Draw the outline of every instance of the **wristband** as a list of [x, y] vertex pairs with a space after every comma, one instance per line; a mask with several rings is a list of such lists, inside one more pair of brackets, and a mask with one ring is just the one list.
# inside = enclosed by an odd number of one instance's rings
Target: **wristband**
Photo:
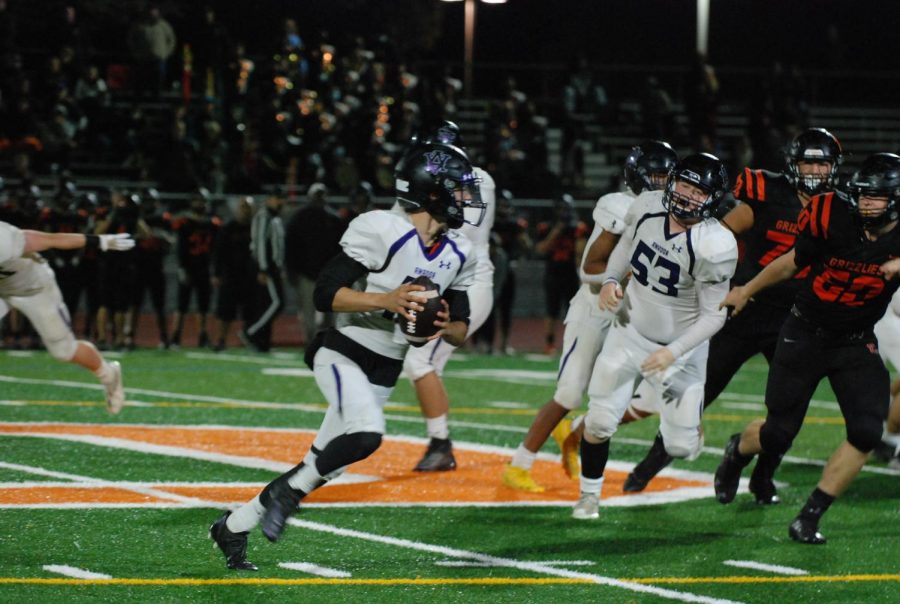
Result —
[[85, 248], [92, 250], [98, 250], [100, 247], [100, 236], [93, 234], [85, 234], [86, 239]]

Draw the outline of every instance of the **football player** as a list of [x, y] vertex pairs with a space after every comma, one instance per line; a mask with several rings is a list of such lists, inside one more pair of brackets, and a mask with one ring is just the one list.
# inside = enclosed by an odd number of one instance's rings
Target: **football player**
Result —
[[[691, 155], [679, 161], [670, 173], [664, 191], [649, 192], [639, 197], [631, 206], [625, 218], [625, 228], [609, 259], [599, 301], [601, 309], [618, 311], [595, 364], [588, 389], [590, 400], [581, 443], [581, 495], [571, 514], [576, 519], [597, 519], [604, 470], [609, 456], [609, 444], [632, 397], [635, 384], [643, 379], [650, 383], [660, 401], [660, 430], [669, 456], [692, 459], [700, 453], [703, 441], [701, 422], [708, 340], [725, 324], [726, 312], [719, 308], [735, 270], [738, 254], [737, 244], [733, 234], [712, 216], [727, 191], [728, 179], [724, 164], [716, 157], [706, 153]], [[626, 294], [620, 286], [629, 270], [633, 275]]]
[[[413, 384], [426, 425], [429, 442], [426, 452], [414, 468], [415, 471], [427, 472], [452, 470], [456, 468], [456, 461], [453, 455], [448, 423], [449, 397], [442, 381], [441, 376], [450, 356], [458, 348], [439, 338], [419, 347], [409, 347], [404, 360], [404, 374]], [[491, 261], [489, 241], [495, 213], [495, 184], [489, 174], [478, 167], [474, 167], [475, 174], [479, 181], [480, 197], [484, 207], [474, 211], [482, 212], [483, 217], [475, 217], [459, 229], [473, 244], [473, 257], [477, 266], [473, 285], [467, 290], [470, 312], [468, 334], [472, 334], [484, 324], [493, 307], [493, 287], [494, 267]], [[454, 122], [446, 121], [426, 139], [464, 149], [458, 127]]]
[[[552, 399], [541, 408], [502, 476], [502, 482], [511, 488], [531, 492], [543, 492], [544, 488], [532, 478], [530, 471], [538, 451], [552, 433], [560, 448], [570, 430], [570, 421], [564, 418], [568, 412], [580, 406], [596, 359], [613, 318], [612, 313], [600, 310], [596, 293], [609, 257], [625, 227], [625, 216], [634, 199], [643, 192], [661, 190], [665, 185], [667, 176], [678, 160], [676, 153], [668, 143], [657, 141], [646, 141], [632, 149], [624, 163], [624, 178], [629, 190], [604, 195], [597, 202], [593, 211], [594, 227], [581, 258], [580, 273], [582, 284], [570, 302], [564, 325], [563, 353], [560, 359], [556, 390]], [[563, 453], [563, 468], [573, 480], [579, 473], [577, 449], [571, 448]]]
[[[883, 318], [876, 324], [874, 330], [879, 342], [879, 350], [884, 361], [889, 361], [895, 370], [900, 370], [900, 293], [895, 293], [891, 303]], [[888, 462], [893, 467], [900, 469], [900, 376], [891, 383], [891, 391], [892, 401], [882, 437], [882, 443], [875, 450], [876, 456]]]
[[206, 347], [209, 342], [207, 327], [207, 319], [211, 295], [211, 283], [210, 268], [212, 251], [220, 222], [218, 218], [210, 214], [209, 202], [210, 192], [204, 188], [200, 188], [192, 195], [188, 212], [175, 219], [172, 225], [176, 235], [176, 245], [178, 264], [178, 304], [174, 319], [174, 327], [171, 344], [175, 348], [180, 348], [185, 315], [188, 311], [192, 292], [196, 291], [196, 296], [199, 328], [198, 347]]
[[[772, 261], [793, 247], [797, 232], [796, 217], [813, 196], [833, 189], [837, 172], [842, 160], [842, 149], [837, 139], [825, 129], [811, 128], [795, 137], [786, 155], [787, 168], [783, 174], [746, 168], [738, 177], [733, 192], [740, 204], [725, 216], [721, 223], [741, 238], [744, 248], [733, 284], [745, 284]], [[706, 372], [707, 376], [704, 392], [704, 408], [714, 402], [744, 363], [759, 352], [771, 363], [779, 330], [786, 319], [805, 272], [799, 272], [796, 278], [760, 293], [739, 316], [733, 317], [711, 340]], [[658, 434], [648, 454], [628, 476], [623, 487], [626, 492], [642, 491], [655, 475], [673, 460], [666, 452], [662, 437]], [[758, 503], [765, 505], [779, 503], [772, 476], [781, 459], [762, 453], [752, 473], [749, 487]], [[644, 417], [656, 412], [657, 401], [652, 397], [641, 397], [633, 400], [625, 419]]]
[[827, 463], [816, 489], [788, 528], [791, 539], [808, 544], [824, 544], [826, 539], [817, 529], [821, 518], [836, 497], [848, 487], [873, 449], [879, 445], [890, 398], [890, 377], [878, 353], [878, 343], [872, 327], [883, 315], [899, 282], [886, 267], [900, 262], [900, 229], [896, 228], [900, 211], [900, 155], [880, 153], [869, 156], [847, 184], [846, 191], [815, 196], [798, 217], [799, 234], [794, 248], [771, 263], [747, 284], [734, 288], [721, 305], [734, 307], [733, 314], [742, 312], [750, 298], [762, 290], [789, 279], [808, 266], [810, 270], [781, 329], [766, 387], [767, 419], [751, 422], [742, 433], [732, 435], [715, 475], [715, 492], [720, 503], [731, 503], [736, 493], [742, 469], [761, 451], [780, 456], [788, 451], [801, 426], [812, 396], [820, 381], [827, 376], [845, 420], [847, 437]]
[[69, 250], [87, 247], [103, 251], [127, 251], [135, 246], [130, 234], [88, 235], [76, 233], [46, 233], [30, 230], [23, 230], [4, 222], [0, 222], [0, 301], [0, 319], [10, 307], [18, 310], [27, 317], [37, 332], [50, 355], [58, 360], [77, 364], [93, 372], [105, 387], [107, 408], [110, 413], [118, 414], [124, 404], [124, 393], [121, 367], [117, 361], [107, 362], [91, 342], [76, 339], [72, 330], [68, 309], [65, 305], [53, 271], [39, 253], [48, 249]]
[[314, 371], [316, 382], [329, 404], [319, 432], [302, 463], [271, 482], [259, 495], [232, 513], [226, 513], [210, 527], [210, 534], [224, 553], [228, 569], [257, 570], [245, 557], [249, 530], [261, 522], [264, 535], [273, 542], [280, 537], [287, 519], [306, 495], [342, 473], [348, 465], [368, 457], [380, 446], [385, 429], [383, 407], [403, 369], [403, 360], [409, 344], [394, 320], [398, 314], [406, 321], [415, 321], [415, 313], [424, 310], [417, 292], [425, 288], [409, 283], [419, 276], [428, 276], [439, 288], [445, 305], [434, 325], [438, 329], [431, 339], [442, 338], [456, 347], [465, 340], [469, 316], [467, 289], [473, 282], [476, 265], [471, 244], [466, 237], [453, 232], [465, 223], [467, 211], [482, 208], [475, 174], [464, 152], [452, 146], [433, 143], [417, 145], [405, 156], [395, 184], [400, 207], [366, 212], [352, 221], [341, 240], [342, 251], [324, 268], [316, 284], [315, 299], [319, 311], [340, 313], [339, 327], [323, 332], [308, 346], [304, 357]]

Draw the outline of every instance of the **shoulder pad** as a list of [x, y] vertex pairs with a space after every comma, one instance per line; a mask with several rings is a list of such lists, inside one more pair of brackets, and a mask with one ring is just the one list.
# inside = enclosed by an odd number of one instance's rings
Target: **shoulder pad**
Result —
[[[374, 210], [359, 215], [350, 222], [340, 241], [340, 245], [345, 254], [372, 270], [378, 269], [387, 258], [388, 250], [396, 240], [394, 236], [414, 230], [412, 224], [405, 222], [397, 215], [389, 211], [379, 210]], [[399, 222], [403, 222], [402, 228], [398, 229]]]
[[707, 220], [689, 230], [695, 252], [696, 257], [693, 275], [699, 281], [716, 283], [731, 278], [734, 273], [738, 257], [738, 249], [736, 240], [733, 234], [716, 220]]
[[593, 213], [593, 218], [594, 222], [606, 231], [619, 235], [624, 231], [625, 223], [625, 218], [629, 208], [636, 197], [626, 193], [617, 192], [602, 196], [596, 203]]
[[0, 222], [0, 263], [4, 263], [18, 258], [23, 255], [25, 247], [25, 236], [22, 230], [6, 222]]

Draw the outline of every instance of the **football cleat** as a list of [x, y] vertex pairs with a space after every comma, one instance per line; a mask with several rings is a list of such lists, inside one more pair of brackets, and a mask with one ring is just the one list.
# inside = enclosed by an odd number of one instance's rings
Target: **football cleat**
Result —
[[503, 484], [511, 488], [522, 491], [533, 493], [542, 493], [546, 490], [531, 477], [529, 470], [517, 467], [511, 465], [507, 465], [503, 472], [502, 479]]
[[429, 445], [424, 455], [414, 468], [414, 471], [421, 472], [434, 472], [455, 470], [457, 466], [452, 450], [452, 442], [448, 439], [443, 439], [431, 438]]
[[599, 518], [599, 495], [595, 494], [582, 492], [578, 501], [575, 505], [572, 512], [572, 518], [580, 520], [587, 520]]
[[122, 371], [120, 363], [116, 361], [109, 363], [113, 372], [113, 377], [109, 383], [105, 384], [107, 410], [112, 414], [118, 414], [123, 408], [125, 401], [125, 396], [122, 378]]
[[226, 559], [226, 567], [235, 570], [241, 570], [258, 571], [257, 566], [247, 560], [246, 555], [248, 536], [248, 532], [234, 533], [226, 527], [226, 521], [232, 512], [227, 512], [209, 527], [209, 536], [223, 553]]
[[264, 536], [271, 542], [276, 542], [283, 532], [286, 521], [297, 509], [301, 496], [284, 481], [276, 481], [269, 491], [269, 501], [261, 525]]
[[731, 436], [725, 448], [723, 460], [716, 471], [714, 479], [714, 487], [717, 500], [724, 505], [733, 501], [738, 489], [742, 469], [752, 460], [752, 456], [741, 455], [738, 450], [741, 434], [737, 433]]
[[771, 479], [759, 477], [754, 474], [751, 477], [749, 483], [749, 490], [754, 496], [756, 503], [760, 505], [775, 505], [780, 503], [781, 501], [774, 483]]
[[568, 437], [572, 431], [572, 421], [567, 418], [563, 418], [551, 432], [551, 435], [561, 451], [561, 463], [564, 471], [569, 478], [576, 481], [580, 475], [580, 460], [578, 448], [578, 443]]
[[639, 492], [644, 490], [649, 482], [664, 468], [672, 462], [673, 458], [667, 454], [662, 438], [658, 434], [651, 448], [643, 460], [639, 462], [625, 480], [623, 487], [623, 492]]
[[790, 538], [796, 541], [807, 544], [818, 545], [825, 544], [827, 540], [818, 530], [817, 523], [812, 520], [807, 519], [798, 516], [789, 526], [789, 534]]

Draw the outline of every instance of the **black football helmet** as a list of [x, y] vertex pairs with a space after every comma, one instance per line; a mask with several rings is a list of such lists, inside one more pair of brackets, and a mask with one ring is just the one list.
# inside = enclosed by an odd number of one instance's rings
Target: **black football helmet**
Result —
[[624, 167], [624, 178], [629, 189], [636, 195], [646, 190], [658, 190], [664, 188], [667, 176], [678, 160], [677, 154], [670, 144], [662, 141], [648, 140], [632, 148], [625, 160]]
[[[478, 227], [483, 219], [486, 207], [480, 196], [479, 181], [467, 156], [462, 150], [454, 146], [438, 143], [421, 143], [409, 150], [398, 165], [395, 176], [395, 188], [398, 202], [407, 212], [426, 211], [452, 229], [457, 229], [468, 223]], [[466, 218], [466, 208], [481, 211], [474, 222]]]
[[428, 141], [451, 145], [462, 149], [466, 148], [463, 143], [459, 126], [456, 123], [446, 120], [427, 137]]
[[[824, 128], [810, 128], [796, 136], [792, 142], [786, 154], [787, 176], [792, 185], [798, 190], [811, 196], [833, 190], [838, 169], [843, 160], [842, 148], [837, 138]], [[830, 172], [825, 175], [801, 175], [798, 166], [799, 161], [820, 162], [828, 162], [832, 165]]]
[[[670, 172], [662, 199], [664, 207], [678, 220], [701, 220], [711, 217], [728, 191], [729, 181], [724, 163], [716, 157], [707, 153], [700, 153], [685, 157], [676, 164]], [[677, 181], [683, 181], [700, 189], [708, 195], [700, 205], [675, 191]]]
[[[877, 153], [868, 157], [863, 163], [858, 171], [851, 177], [846, 186], [851, 211], [858, 216], [864, 228], [877, 228], [896, 220], [900, 214], [898, 210], [898, 200], [900, 200], [900, 156], [892, 153]], [[862, 196], [881, 197], [886, 197], [888, 202], [885, 210], [877, 210], [861, 209], [859, 201]]]

